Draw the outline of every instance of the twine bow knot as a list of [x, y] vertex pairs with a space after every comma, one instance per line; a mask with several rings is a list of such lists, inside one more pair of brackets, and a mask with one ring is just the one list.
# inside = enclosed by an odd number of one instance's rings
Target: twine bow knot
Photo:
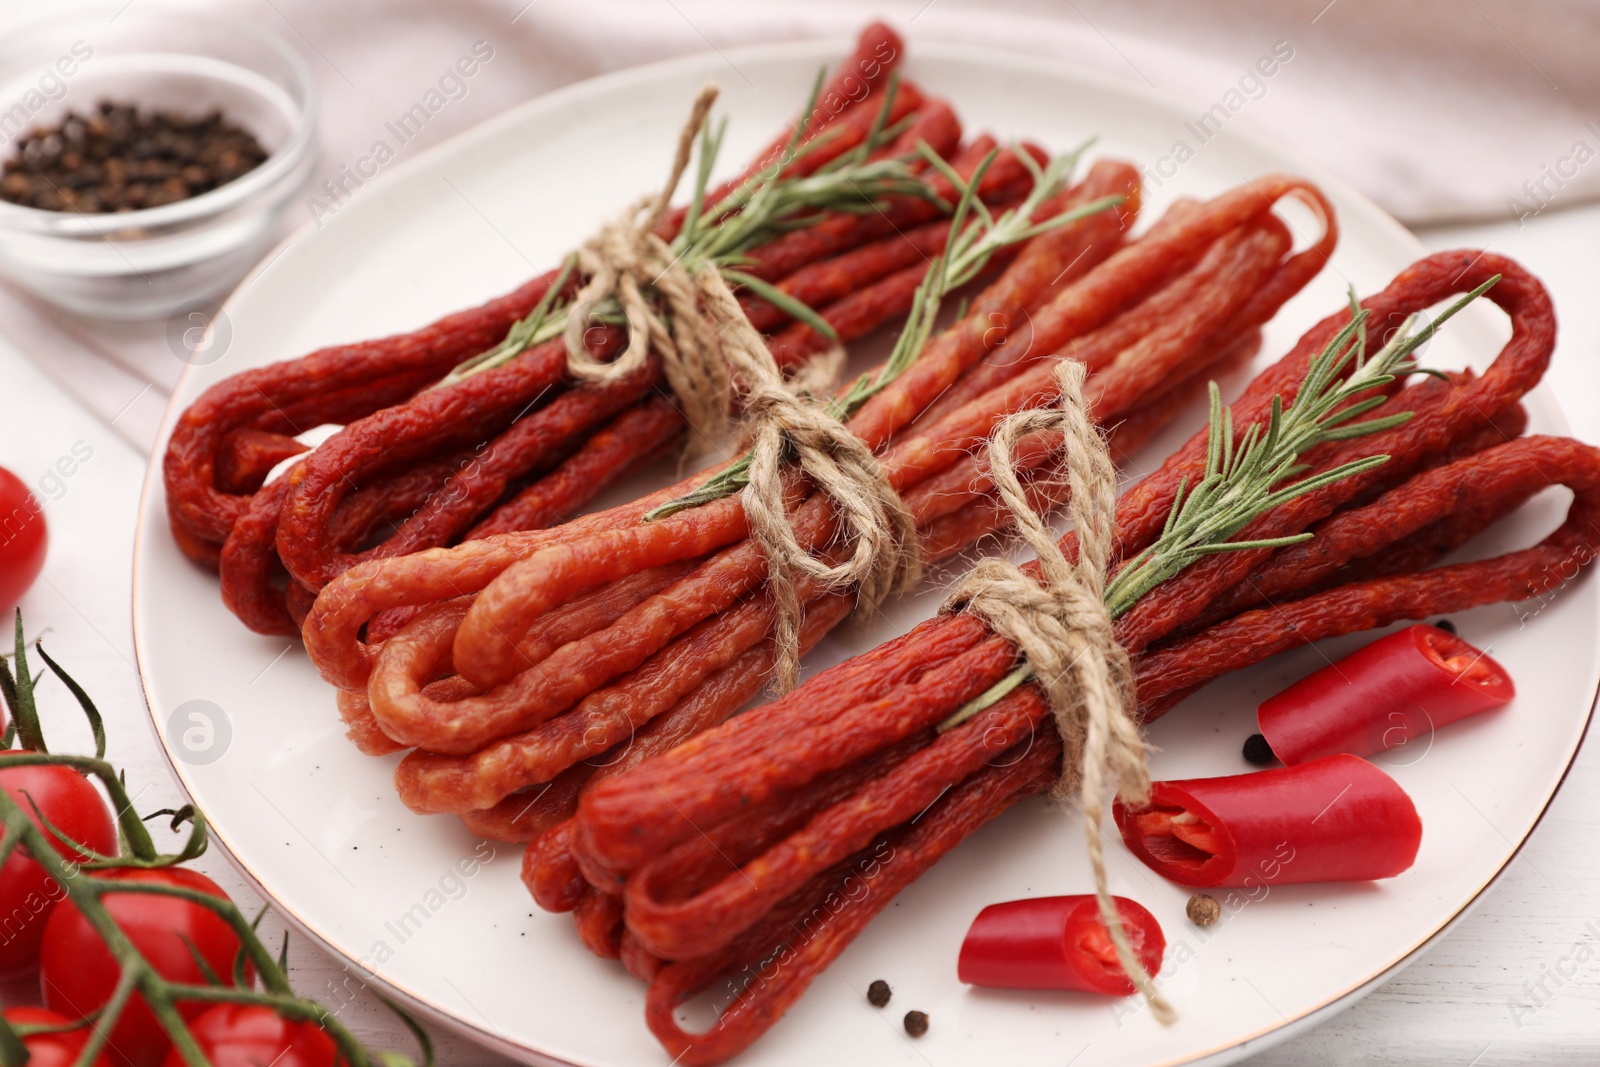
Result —
[[[699, 314], [699, 293], [706, 282], [699, 276], [719, 274], [711, 269], [692, 274], [655, 231], [691, 158], [693, 143], [717, 96], [716, 86], [703, 86], [680, 137], [668, 181], [657, 193], [641, 198], [578, 249], [575, 266], [588, 279], [577, 294], [567, 320], [564, 337], [569, 373], [584, 381], [610, 381], [642, 368], [653, 348], [660, 356], [664, 375], [689, 424], [709, 441], [720, 441], [728, 427], [732, 385], [728, 367], [719, 350], [715, 326]], [[611, 297], [622, 307], [629, 342], [620, 357], [605, 363], [594, 358], [585, 342], [593, 309]], [[668, 313], [665, 317], [646, 295], [648, 289], [659, 295]]]
[[[775, 682], [781, 691], [797, 684], [802, 603], [796, 580], [804, 577], [820, 594], [855, 586], [862, 606], [873, 606], [919, 574], [918, 543], [913, 519], [868, 448], [816, 397], [830, 390], [845, 353], [836, 345], [787, 381], [720, 271], [711, 264], [692, 269], [654, 232], [690, 159], [692, 147], [716, 97], [715, 86], [703, 87], [680, 137], [669, 180], [658, 193], [640, 200], [577, 251], [577, 266], [588, 279], [575, 298], [564, 336], [569, 371], [581, 380], [609, 381], [643, 367], [652, 348], [660, 355], [664, 375], [687, 421], [706, 441], [719, 442], [727, 435], [736, 388], [750, 451], [749, 483], [740, 498], [753, 535], [769, 562], [769, 592], [774, 602]], [[813, 556], [799, 543], [786, 512], [783, 466], [790, 461], [833, 502], [842, 530], [853, 546], [847, 558], [833, 566]], [[598, 362], [584, 343], [592, 309], [610, 297], [620, 304], [628, 329], [628, 348], [612, 362]], [[646, 293], [658, 294], [659, 306]]]
[[[1018, 647], [1045, 694], [1063, 744], [1062, 772], [1051, 791], [1052, 799], [1080, 806], [1100, 912], [1124, 970], [1165, 1025], [1177, 1017], [1132, 952], [1108, 889], [1101, 829], [1106, 791], [1112, 787], [1131, 805], [1148, 800], [1150, 784], [1144, 745], [1132, 716], [1136, 705], [1131, 667], [1126, 651], [1115, 640], [1111, 617], [1103, 598], [1113, 540], [1117, 481], [1105, 442], [1088, 416], [1083, 396], [1084, 364], [1063, 358], [1056, 369], [1061, 391], [1061, 406], [1016, 413], [999, 424], [989, 442], [992, 479], [1026, 543], [1036, 553], [1044, 584], [1005, 560], [990, 558], [979, 563], [957, 587], [944, 609], [969, 611]], [[1011, 457], [1020, 439], [1046, 430], [1062, 433], [1072, 516], [1080, 545], [1078, 563], [1069, 562], [1042, 518], [1029, 503]]]

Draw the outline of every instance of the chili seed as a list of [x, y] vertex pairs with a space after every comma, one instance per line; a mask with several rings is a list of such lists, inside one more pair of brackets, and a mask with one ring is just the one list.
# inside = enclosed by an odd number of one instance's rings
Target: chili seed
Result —
[[251, 132], [228, 122], [215, 110], [195, 120], [167, 111], [141, 111], [138, 107], [106, 101], [86, 116], [70, 111], [53, 129], [35, 128], [21, 137], [16, 150], [0, 169], [0, 199], [28, 207], [91, 214], [131, 211], [180, 201], [221, 186], [259, 166], [269, 155]]
[[1262, 734], [1257, 733], [1249, 736], [1243, 744], [1242, 754], [1245, 760], [1253, 765], [1266, 766], [1276, 762], [1276, 757], [1266, 739]]
[[904, 1029], [909, 1036], [916, 1038], [923, 1036], [929, 1028], [929, 1018], [927, 1014], [920, 1011], [913, 1010], [906, 1013], [904, 1020]]
[[1220, 918], [1221, 910], [1219, 902], [1213, 897], [1207, 894], [1200, 893], [1191, 896], [1186, 905], [1186, 914], [1190, 921], [1199, 926], [1205, 927], [1213, 924]]
[[892, 993], [891, 989], [886, 981], [879, 979], [870, 983], [866, 995], [867, 999], [874, 1007], [883, 1008], [889, 1003]]

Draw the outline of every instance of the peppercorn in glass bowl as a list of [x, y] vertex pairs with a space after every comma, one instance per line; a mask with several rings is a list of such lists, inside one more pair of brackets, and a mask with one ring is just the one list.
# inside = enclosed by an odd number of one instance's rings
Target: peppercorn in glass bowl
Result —
[[304, 60], [280, 39], [246, 24], [140, 4], [80, 9], [6, 34], [0, 41], [0, 273], [9, 283], [71, 311], [100, 318], [162, 318], [190, 301], [221, 298], [278, 240], [315, 163], [317, 90]]

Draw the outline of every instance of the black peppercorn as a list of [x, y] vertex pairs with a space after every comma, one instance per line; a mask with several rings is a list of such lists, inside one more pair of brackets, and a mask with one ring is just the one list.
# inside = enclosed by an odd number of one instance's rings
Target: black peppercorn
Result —
[[1254, 765], [1265, 766], [1276, 762], [1276, 758], [1268, 742], [1262, 734], [1257, 733], [1249, 736], [1244, 743], [1242, 753], [1245, 760]]
[[869, 1003], [878, 1008], [886, 1007], [891, 998], [891, 989], [886, 981], [879, 979], [870, 983], [866, 996]]
[[1457, 633], [1457, 628], [1453, 621], [1447, 618], [1441, 618], [1433, 625], [1437, 628], [1453, 635]]
[[904, 1020], [904, 1027], [907, 1034], [915, 1039], [924, 1035], [929, 1027], [929, 1018], [926, 1013], [914, 1010], [906, 1013]]
[[142, 112], [132, 106], [101, 102], [96, 113], [85, 115], [69, 112], [54, 129], [35, 128], [20, 138], [17, 150], [0, 171], [0, 199], [34, 208], [90, 214], [124, 212], [174, 203], [219, 187], [262, 164], [268, 154], [250, 132], [225, 121], [214, 111], [195, 121], [164, 111]]

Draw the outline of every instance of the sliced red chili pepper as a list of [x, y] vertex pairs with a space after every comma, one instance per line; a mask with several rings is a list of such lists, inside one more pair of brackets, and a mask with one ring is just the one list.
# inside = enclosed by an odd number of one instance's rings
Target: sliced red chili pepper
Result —
[[1386, 772], [1356, 756], [1340, 754], [1288, 767], [1237, 776], [1154, 783], [1149, 804], [1137, 810], [1118, 802], [1113, 811], [1126, 845], [1147, 865], [1169, 879], [1185, 886], [1243, 886], [1247, 887], [1388, 878], [1407, 870], [1415, 860], [1423, 828], [1411, 799]]
[[1414, 625], [1377, 640], [1297, 682], [1258, 707], [1260, 729], [1277, 757], [1289, 765], [1336, 753], [1365, 756], [1403, 744], [1414, 737], [1510, 701], [1516, 692], [1512, 680], [1502, 666], [1482, 651], [1446, 631], [1427, 625]]
[[[1130, 995], [1135, 989], [1116, 957], [1115, 949], [1092, 894], [1014, 900], [985, 907], [972, 924], [961, 946], [957, 974], [964, 983], [989, 987], [1069, 990], [1115, 995]], [[1148, 910], [1128, 898], [1113, 897], [1131, 948], [1148, 974], [1159, 972], [1164, 954], [1165, 938], [1158, 922]]]

